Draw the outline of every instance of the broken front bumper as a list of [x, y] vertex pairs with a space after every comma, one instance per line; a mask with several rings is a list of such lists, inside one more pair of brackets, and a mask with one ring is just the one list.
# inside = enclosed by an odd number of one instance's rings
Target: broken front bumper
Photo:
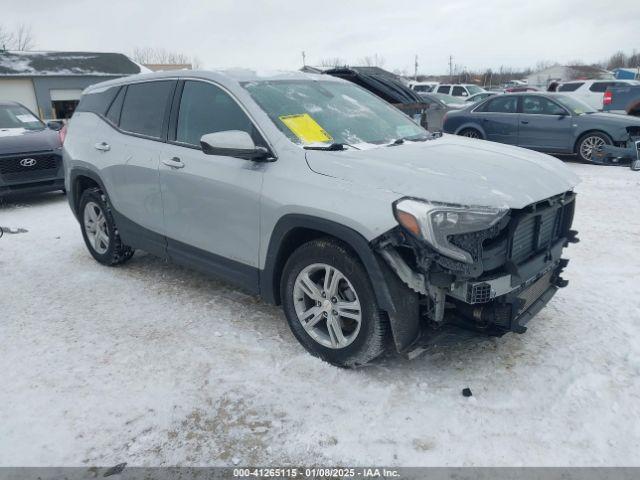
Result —
[[397, 285], [393, 290], [398, 311], [388, 313], [397, 349], [407, 354], [418, 346], [463, 337], [482, 335], [500, 336], [508, 332], [523, 333], [529, 320], [546, 305], [558, 289], [568, 284], [560, 275], [569, 262], [561, 258], [564, 247], [578, 241], [575, 231], [570, 229], [573, 218], [575, 194], [568, 192], [513, 212], [492, 230], [471, 234], [457, 240], [474, 257], [474, 264], [465, 264], [442, 257], [424, 242], [407, 234], [399, 227], [380, 237], [373, 245]]
[[603, 145], [594, 152], [592, 156], [592, 162], [600, 164], [611, 165], [621, 165], [636, 161], [640, 161], [640, 138], [634, 138], [625, 146]]

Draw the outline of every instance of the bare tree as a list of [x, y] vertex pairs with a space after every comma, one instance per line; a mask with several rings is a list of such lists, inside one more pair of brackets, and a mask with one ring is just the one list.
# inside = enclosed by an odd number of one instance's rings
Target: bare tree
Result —
[[618, 51], [610, 57], [607, 63], [607, 69], [611, 70], [612, 69], [626, 67], [628, 59], [626, 54], [622, 51]]
[[13, 49], [20, 51], [27, 51], [32, 50], [35, 46], [35, 40], [32, 31], [31, 26], [24, 24], [19, 24], [15, 31], [14, 38], [14, 42]]
[[0, 25], [0, 50], [7, 50], [12, 48], [13, 38], [13, 34], [11, 33], [5, 29]]
[[360, 59], [359, 63], [364, 66], [368, 66], [383, 67], [385, 63], [385, 58], [377, 53], [371, 56], [366, 56]]
[[343, 66], [347, 64], [348, 63], [344, 60], [338, 57], [333, 57], [335, 58], [324, 58], [320, 60], [320, 66], [323, 67], [334, 67]]
[[144, 64], [191, 64], [194, 62], [188, 56], [182, 53], [169, 51], [163, 48], [157, 47], [135, 47], [133, 53], [133, 58], [136, 62]]
[[23, 51], [32, 50], [35, 46], [35, 40], [30, 26], [25, 24], [20, 24], [13, 32], [3, 28], [0, 24], [0, 49]]

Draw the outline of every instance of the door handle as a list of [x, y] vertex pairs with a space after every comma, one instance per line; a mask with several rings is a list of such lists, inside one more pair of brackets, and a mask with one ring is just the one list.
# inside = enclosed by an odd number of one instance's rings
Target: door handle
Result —
[[110, 145], [107, 143], [103, 141], [103, 142], [96, 143], [94, 146], [95, 148], [96, 149], [100, 151], [109, 151], [110, 149]]
[[523, 121], [525, 120], [521, 121], [522, 124], [529, 124], [529, 121]]
[[163, 164], [172, 168], [177, 169], [184, 168], [185, 164], [181, 161], [181, 159], [177, 157], [172, 157], [174, 158], [161, 160]]

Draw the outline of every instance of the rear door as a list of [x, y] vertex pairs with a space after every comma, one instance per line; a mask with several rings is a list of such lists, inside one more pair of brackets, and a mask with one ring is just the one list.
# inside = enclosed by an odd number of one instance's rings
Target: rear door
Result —
[[164, 150], [160, 167], [160, 176], [169, 255], [188, 264], [197, 261], [231, 280], [244, 285], [250, 284], [258, 266], [260, 195], [264, 169], [269, 165], [222, 155], [207, 155], [200, 148], [200, 138], [205, 134], [230, 130], [248, 131], [257, 145], [267, 146], [251, 120], [236, 100], [223, 87], [204, 81], [188, 80], [180, 84], [174, 103], [168, 144]]
[[164, 222], [158, 170], [161, 153], [168, 123], [168, 114], [173, 93], [177, 82], [172, 80], [160, 80], [149, 82], [129, 84], [124, 93], [122, 106], [118, 121], [118, 131], [114, 131], [108, 143], [109, 154], [112, 158], [111, 166], [106, 170], [115, 193], [110, 194], [112, 202], [117, 212], [136, 225], [157, 234], [164, 234]]
[[569, 112], [563, 107], [554, 101], [546, 97], [533, 95], [522, 96], [521, 111], [519, 115], [518, 146], [544, 151], [555, 152], [567, 152], [572, 150], [572, 143], [573, 121]]
[[509, 144], [516, 144], [518, 132], [518, 114], [517, 112], [518, 96], [505, 94], [498, 96], [481, 105], [475, 110], [473, 115], [478, 117], [478, 122], [484, 131], [487, 140]]

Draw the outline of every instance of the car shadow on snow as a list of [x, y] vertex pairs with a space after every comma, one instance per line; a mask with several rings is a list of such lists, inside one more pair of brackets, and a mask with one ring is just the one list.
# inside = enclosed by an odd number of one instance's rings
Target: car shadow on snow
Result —
[[[154, 290], [161, 291], [163, 295], [175, 296], [177, 302], [202, 305], [203, 310], [207, 310], [207, 305], [224, 306], [228, 311], [239, 312], [231, 321], [234, 326], [242, 330], [258, 328], [263, 336], [258, 341], [266, 348], [270, 347], [264, 340], [277, 339], [277, 345], [271, 345], [279, 350], [286, 349], [292, 356], [298, 353], [307, 355], [290, 331], [281, 307], [268, 304], [258, 296], [242, 290], [233, 285], [161, 259], [138, 250], [131, 261], [117, 269], [119, 275], [154, 285]], [[418, 358], [410, 359], [396, 353], [391, 343], [385, 355], [359, 370], [363, 375], [371, 375], [372, 379], [380, 376], [388, 381], [388, 372], [395, 370], [433, 370], [464, 369], [471, 374], [477, 369], [479, 373], [484, 372], [488, 363], [493, 363], [495, 355], [519, 356], [523, 341], [521, 335], [508, 334], [503, 337], [477, 337], [459, 343], [428, 347]], [[502, 358], [503, 366], [508, 368], [511, 363], [508, 358]], [[219, 325], [211, 324], [212, 336]], [[211, 316], [216, 315], [216, 310], [211, 310]]]
[[8, 195], [0, 196], [0, 210], [7, 209], [22, 208], [42, 206], [53, 204], [60, 202], [66, 201], [66, 195], [58, 191], [57, 192], [53, 192], [34, 194], [21, 194], [17, 193]]

